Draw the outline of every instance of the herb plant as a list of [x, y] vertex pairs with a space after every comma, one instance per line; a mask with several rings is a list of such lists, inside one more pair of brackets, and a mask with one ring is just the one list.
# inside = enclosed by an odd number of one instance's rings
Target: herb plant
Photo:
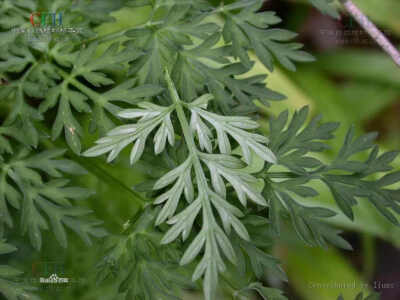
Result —
[[[72, 185], [68, 178], [86, 173], [82, 165], [95, 174], [90, 165], [93, 157], [106, 155], [109, 163], [126, 157], [124, 149], [129, 148], [129, 160], [132, 168], [145, 167], [151, 179], [134, 187], [130, 201], [137, 201], [141, 208], [124, 227], [121, 233], [109, 233], [105, 243], [106, 253], [97, 267], [99, 282], [111, 278], [119, 293], [127, 299], [180, 299], [181, 291], [202, 286], [205, 300], [218, 299], [223, 293], [234, 299], [246, 299], [256, 293], [264, 299], [286, 299], [282, 291], [265, 286], [263, 282], [266, 268], [281, 280], [287, 280], [279, 261], [269, 253], [274, 241], [280, 239], [283, 224], [290, 223], [300, 239], [310, 245], [326, 247], [329, 243], [346, 250], [352, 248], [326, 220], [335, 216], [338, 212], [318, 206], [306, 206], [298, 199], [318, 197], [318, 192], [307, 183], [318, 181], [329, 188], [341, 212], [353, 220], [353, 207], [360, 201], [370, 201], [392, 224], [399, 225], [396, 213], [400, 213], [400, 191], [389, 187], [400, 181], [400, 172], [392, 172], [391, 164], [398, 152], [381, 153], [374, 143], [375, 133], [356, 137], [354, 129], [349, 129], [340, 151], [332, 162], [320, 161], [318, 154], [329, 150], [328, 141], [333, 139], [339, 123], [323, 123], [319, 115], [310, 121], [307, 106], [290, 117], [287, 111], [269, 119], [269, 134], [263, 134], [256, 119], [259, 108], [284, 99], [284, 95], [268, 88], [266, 75], [247, 76], [254, 64], [249, 50], [272, 72], [276, 63], [291, 71], [296, 71], [296, 64], [315, 60], [294, 39], [297, 34], [277, 27], [281, 20], [273, 11], [260, 12], [262, 0], [246, 0], [215, 6], [205, 0], [75, 1], [0, 0], [0, 71], [3, 83], [0, 89], [0, 201], [1, 229], [0, 255], [17, 250], [5, 240], [19, 217], [22, 235], [28, 235], [32, 246], [39, 252], [44, 242], [42, 232], [50, 229], [62, 247], [67, 247], [67, 229], [73, 229], [87, 244], [107, 234], [100, 222], [88, 216], [91, 212], [74, 202], [91, 195], [91, 191]], [[32, 43], [22, 35], [11, 33], [8, 27], [28, 27], [31, 11], [64, 11], [64, 22], [85, 29], [64, 40], [55, 35], [49, 40]], [[94, 30], [99, 23], [112, 21], [109, 13], [124, 6], [132, 8], [147, 7], [150, 12], [145, 24], [108, 35], [97, 36]], [[30, 288], [13, 280], [21, 273], [9, 266], [0, 266], [0, 292], [8, 299], [36, 299]], [[327, 0], [309, 0], [321, 11], [335, 17], [339, 14]], [[87, 149], [82, 146], [82, 138], [90, 134], [99, 139]], [[365, 160], [353, 158], [364, 151], [369, 154]]]

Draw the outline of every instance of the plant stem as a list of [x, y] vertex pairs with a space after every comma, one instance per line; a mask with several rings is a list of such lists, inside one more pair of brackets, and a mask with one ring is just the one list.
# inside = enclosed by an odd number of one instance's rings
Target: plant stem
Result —
[[154, 22], [149, 21], [139, 26], [135, 26], [128, 28], [126, 28], [100, 36], [99, 36], [87, 41], [88, 42], [97, 42], [102, 43], [114, 40], [115, 39], [123, 37], [128, 31], [135, 29], [142, 29], [148, 27], [154, 26], [161, 25], [165, 22], [162, 21], [158, 21]]
[[390, 55], [395, 63], [400, 67], [400, 53], [382, 32], [377, 28], [375, 24], [371, 22], [365, 14], [350, 0], [340, 0], [345, 8], [354, 18], [360, 25], [382, 48], [386, 53]]
[[[204, 259], [207, 257], [206, 273], [211, 273], [210, 277], [214, 276], [214, 280], [210, 283], [215, 285], [218, 277], [217, 261], [219, 256], [219, 252], [216, 239], [216, 234], [217, 224], [214, 216], [209, 193], [210, 192], [205, 174], [201, 164], [197, 147], [183, 108], [184, 102], [180, 99], [177, 91], [168, 71], [169, 70], [165, 70], [165, 77], [171, 97], [175, 106], [178, 118], [190, 156], [192, 160], [197, 182], [198, 197], [201, 201], [202, 217], [203, 219], [201, 232], [205, 232], [206, 236], [204, 255]], [[210, 287], [204, 288], [205, 299], [212, 299], [213, 297], [214, 288]]]
[[[132, 189], [126, 185], [104, 169], [99, 165], [101, 164], [98, 159], [92, 159], [83, 158], [68, 149], [66, 156], [77, 163], [81, 165], [88, 171], [100, 180], [107, 184], [113, 183], [120, 188], [130, 193], [135, 199], [141, 208], [145, 207], [149, 201], [143, 197], [137, 192]], [[59, 141], [59, 145], [47, 138], [41, 140], [42, 145], [47, 149], [62, 148], [69, 149], [64, 141]], [[49, 136], [48, 129], [41, 124], [36, 124], [39, 130]]]
[[[208, 202], [207, 191], [208, 187], [207, 180], [203, 171], [200, 160], [190, 127], [187, 120], [182, 106], [182, 102], [180, 99], [173, 82], [169, 74], [166, 70], [166, 78], [171, 96], [173, 101], [176, 106], [176, 110], [179, 121], [182, 128], [183, 133], [184, 137], [186, 143], [190, 154], [192, 158], [198, 186], [199, 197], [203, 198], [202, 203], [204, 215], [203, 218], [209, 220], [214, 220], [211, 205], [209, 200]], [[207, 224], [206, 222], [203, 223]]]
[[92, 101], [101, 106], [103, 106], [103, 102], [102, 104], [101, 99], [102, 98], [100, 94], [92, 90], [84, 85], [74, 78], [74, 75], [66, 73], [65, 71], [60, 68], [57, 69], [57, 70], [59, 74], [63, 77], [66, 82], [73, 85], [74, 86], [91, 99]]

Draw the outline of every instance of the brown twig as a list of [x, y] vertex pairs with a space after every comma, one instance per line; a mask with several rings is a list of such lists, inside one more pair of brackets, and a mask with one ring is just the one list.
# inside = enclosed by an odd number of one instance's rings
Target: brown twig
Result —
[[374, 40], [383, 48], [385, 52], [389, 54], [397, 65], [400, 67], [400, 54], [398, 50], [378, 28], [368, 18], [351, 0], [340, 0], [345, 8], [353, 17]]

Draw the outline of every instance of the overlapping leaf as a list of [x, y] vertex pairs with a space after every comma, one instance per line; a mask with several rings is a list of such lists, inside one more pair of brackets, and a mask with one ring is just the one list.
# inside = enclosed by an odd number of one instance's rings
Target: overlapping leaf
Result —
[[251, 63], [247, 51], [253, 50], [262, 63], [270, 70], [273, 71], [273, 56], [286, 68], [293, 71], [296, 70], [295, 66], [293, 62], [307, 62], [315, 60], [311, 55], [301, 50], [304, 45], [297, 43], [283, 43], [293, 39], [297, 34], [286, 30], [278, 29], [269, 29], [270, 26], [280, 23], [281, 19], [272, 12], [268, 11], [259, 13], [256, 12], [261, 8], [263, 1], [247, 1], [241, 1], [245, 3], [249, 6], [242, 10], [237, 14], [232, 14], [223, 10], [222, 13], [226, 18], [223, 30], [223, 36], [226, 43], [232, 43], [232, 51], [234, 56], [240, 59], [240, 62], [247, 67], [251, 67]]
[[[158, 131], [154, 136], [155, 154], [164, 151], [167, 139], [173, 144], [175, 130], [171, 123], [170, 116], [172, 112], [176, 112], [187, 150], [187, 157], [181, 164], [161, 177], [154, 185], [154, 189], [167, 189], [155, 200], [155, 204], [164, 204], [155, 223], [160, 224], [167, 220], [172, 226], [161, 240], [163, 244], [171, 243], [181, 235], [185, 241], [192, 231], [193, 224], [201, 213], [203, 217], [201, 229], [190, 243], [181, 260], [181, 264], [188, 264], [199, 256], [203, 250], [203, 255], [193, 275], [194, 281], [204, 276], [205, 283], [204, 290], [207, 299], [211, 299], [215, 293], [219, 273], [225, 270], [224, 256], [234, 263], [237, 258], [227, 235], [232, 227], [242, 239], [249, 240], [249, 234], [239, 218], [243, 215], [237, 207], [227, 201], [226, 189], [224, 180], [230, 183], [242, 204], [246, 205], [247, 198], [257, 205], [266, 206], [266, 202], [253, 184], [256, 178], [242, 171], [244, 164], [240, 159], [231, 155], [231, 137], [238, 143], [244, 154], [244, 160], [249, 164], [253, 158], [250, 149], [268, 163], [275, 163], [275, 156], [266, 145], [269, 141], [262, 136], [248, 131], [258, 128], [258, 124], [246, 117], [224, 117], [208, 112], [202, 108], [207, 106], [211, 95], [205, 95], [188, 104], [181, 100], [168, 73], [166, 79], [172, 105], [163, 107], [150, 103], [139, 104], [140, 109], [129, 109], [121, 112], [120, 116], [128, 118], [140, 118], [137, 123], [115, 128], [106, 137], [97, 141], [98, 145], [84, 153], [88, 156], [96, 156], [109, 152], [108, 161], [113, 160], [125, 146], [131, 143], [135, 143], [132, 150], [131, 163], [135, 163], [141, 157], [148, 135], [158, 127]], [[184, 106], [190, 111], [192, 128], [190, 127], [184, 111]], [[176, 213], [184, 193], [188, 204], [182, 205], [182, 209]], [[222, 228], [214, 214], [213, 207], [217, 211], [222, 223]], [[219, 143], [220, 153], [214, 153], [214, 143]], [[207, 173], [201, 162], [207, 165], [211, 175]], [[216, 138], [211, 132], [213, 126], [217, 132]], [[198, 141], [197, 147], [194, 132]], [[208, 176], [212, 184], [208, 184]], [[204, 149], [209, 153], [200, 152]]]
[[[159, 87], [148, 85], [144, 85], [137, 88], [131, 88], [135, 84], [135, 80], [129, 80], [103, 93], [99, 93], [81, 83], [78, 79], [82, 78], [92, 85], [97, 87], [111, 84], [115, 82], [104, 73], [123, 69], [123, 64], [138, 56], [137, 52], [128, 51], [127, 49], [119, 51], [119, 44], [117, 43], [111, 45], [102, 56], [95, 58], [94, 52], [98, 44], [94, 43], [87, 48], [76, 52], [66, 52], [56, 48], [53, 53], [55, 58], [59, 63], [69, 67], [73, 66], [69, 74], [58, 68], [58, 72], [63, 76], [63, 80], [48, 91], [45, 101], [41, 103], [39, 110], [43, 113], [58, 104], [58, 112], [52, 128], [52, 135], [53, 139], [57, 138], [64, 128], [65, 137], [69, 145], [74, 152], [79, 153], [81, 148], [80, 138], [83, 134], [83, 130], [75, 115], [74, 110], [81, 113], [92, 113], [93, 106], [93, 119], [92, 128], [100, 127], [104, 130], [108, 130], [115, 126], [111, 119], [107, 116], [106, 112], [112, 115], [116, 116], [121, 109], [111, 102], [118, 101], [131, 104], [143, 98], [152, 96], [160, 92]], [[93, 105], [87, 103], [89, 99], [92, 101]]]
[[[86, 209], [78, 207], [73, 207], [70, 200], [87, 198], [90, 194], [88, 190], [67, 185], [69, 180], [62, 179], [62, 173], [81, 174], [85, 171], [78, 165], [65, 159], [55, 159], [65, 152], [58, 150], [45, 151], [31, 156], [28, 148], [23, 148], [14, 156], [9, 159], [5, 158], [0, 163], [0, 208], [3, 216], [3, 220], [10, 228], [14, 224], [8, 209], [9, 205], [21, 211], [21, 228], [23, 235], [28, 231], [31, 242], [36, 249], [40, 249], [42, 244], [41, 231], [51, 229], [62, 246], [66, 247], [67, 243], [66, 233], [64, 227], [68, 227], [74, 231], [90, 244], [90, 236], [100, 237], [105, 235], [105, 231], [98, 227], [102, 222], [81, 218], [91, 212]], [[45, 214], [50, 222], [46, 221]]]
[[[264, 193], [269, 193], [271, 201], [270, 210], [270, 216], [277, 233], [279, 226], [279, 211], [288, 210], [295, 228], [304, 241], [324, 245], [326, 240], [338, 246], [348, 248], [345, 243], [340, 237], [334, 238], [337, 232], [324, 225], [319, 225], [312, 220], [316, 217], [320, 219], [333, 216], [332, 212], [324, 211], [319, 208], [309, 208], [303, 207], [296, 203], [284, 190], [294, 193], [296, 197], [314, 197], [319, 194], [306, 184], [312, 180], [319, 180], [328, 186], [340, 210], [350, 219], [354, 218], [352, 207], [358, 203], [358, 199], [367, 199], [374, 205], [381, 214], [394, 224], [399, 225], [396, 215], [400, 212], [399, 201], [399, 190], [389, 188], [400, 181], [399, 172], [388, 173], [378, 180], [370, 178], [392, 170], [391, 164], [399, 152], [390, 152], [379, 154], [379, 148], [372, 143], [376, 137], [375, 133], [366, 134], [358, 138], [354, 137], [354, 128], [350, 129], [347, 134], [344, 143], [335, 159], [330, 163], [323, 163], [316, 158], [314, 154], [328, 149], [327, 145], [323, 142], [333, 138], [333, 133], [339, 125], [336, 123], [320, 123], [320, 117], [314, 118], [308, 125], [304, 125], [307, 119], [308, 109], [304, 108], [294, 114], [292, 119], [289, 123], [287, 112], [281, 113], [279, 117], [270, 121], [271, 135], [271, 149], [276, 153], [279, 164], [285, 167], [290, 172], [275, 172], [267, 165], [264, 174], [271, 179], [270, 191], [266, 189]], [[354, 157], [370, 150], [369, 157], [365, 160], [353, 160]], [[276, 195], [272, 191], [277, 189], [281, 190]], [[277, 178], [281, 178], [278, 182]]]
[[[172, 76], [177, 86], [179, 92], [187, 99], [194, 99], [204, 88], [205, 82], [208, 91], [213, 94], [216, 100], [213, 105], [220, 109], [224, 114], [239, 113], [252, 113], [257, 109], [253, 101], [257, 99], [268, 105], [269, 100], [281, 100], [285, 98], [284, 96], [267, 88], [265, 82], [266, 75], [255, 76], [244, 79], [237, 78], [250, 70], [241, 63], [230, 63], [228, 58], [231, 54], [232, 50], [231, 46], [215, 47], [220, 39], [220, 34], [216, 32], [197, 46], [180, 51], [176, 62], [172, 71]], [[213, 63], [204, 63], [206, 59], [207, 62], [211, 61]]]
[[238, 79], [235, 77], [246, 73], [249, 69], [239, 63], [235, 63], [216, 69], [211, 68], [202, 64], [197, 64], [197, 68], [203, 72], [206, 76], [209, 90], [215, 97], [218, 105], [224, 113], [232, 112], [236, 113], [251, 113], [255, 111], [256, 107], [254, 104], [254, 100], [259, 100], [268, 106], [270, 101], [284, 100], [286, 97], [266, 87], [265, 83], [266, 75], [258, 75], [242, 79]]
[[340, 236], [341, 231], [335, 229], [324, 223], [324, 219], [332, 217], [336, 215], [336, 213], [328, 209], [320, 207], [307, 207], [299, 204], [286, 192], [281, 191], [275, 194], [270, 193], [271, 209], [270, 217], [273, 221], [276, 232], [279, 232], [279, 214], [286, 210], [290, 216], [293, 226], [301, 240], [310, 245], [314, 246], [326, 247], [331, 244], [343, 249], [350, 250], [352, 249], [351, 245]]
[[271, 142], [270, 147], [276, 154], [280, 164], [285, 166], [293, 172], [300, 174], [305, 174], [307, 169], [312, 169], [321, 166], [321, 162], [314, 157], [307, 155], [313, 152], [321, 152], [330, 148], [324, 141], [330, 140], [334, 137], [333, 133], [338, 128], [339, 124], [334, 122], [325, 123], [321, 124], [321, 116], [317, 116], [306, 126], [304, 126], [308, 116], [309, 107], [304, 107], [300, 111], [295, 112], [289, 124], [288, 123], [288, 111], [283, 112], [276, 118], [270, 120], [271, 135], [270, 136]]
[[[400, 172], [387, 173], [378, 180], [368, 180], [368, 176], [376, 175], [382, 172], [386, 172], [390, 171], [394, 168], [390, 165], [398, 155], [398, 152], [387, 152], [379, 155], [379, 148], [373, 144], [376, 134], [374, 133], [364, 135], [354, 140], [354, 128], [351, 128], [347, 134], [343, 145], [336, 159], [328, 166], [318, 171], [321, 175], [321, 179], [330, 189], [339, 207], [350, 219], [354, 219], [352, 207], [358, 203], [356, 198], [361, 198], [368, 199], [377, 209], [384, 216], [395, 225], [399, 225], [399, 221], [393, 212], [400, 214], [400, 201], [398, 189], [391, 189], [388, 187], [400, 182]], [[365, 150], [370, 150], [369, 156], [366, 161], [357, 161], [349, 160], [352, 156]], [[351, 173], [339, 174], [329, 174], [330, 170], [343, 170]]]
[[185, 19], [189, 16], [191, 6], [185, 4], [171, 7], [161, 20], [150, 20], [142, 26], [129, 30], [125, 35], [133, 40], [127, 42], [128, 48], [139, 48], [144, 54], [132, 62], [130, 70], [130, 74], [137, 74], [141, 83], [160, 83], [163, 79], [162, 75], [165, 67], [171, 69], [177, 57], [177, 53], [193, 43], [192, 37], [197, 37], [202, 39], [206, 38], [217, 30], [218, 26], [213, 23], [200, 23], [200, 18], [189, 20]]
[[112, 236], [106, 242], [106, 255], [102, 261], [97, 265], [98, 282], [111, 278], [118, 283], [118, 289], [119, 293], [124, 294], [125, 299], [146, 299], [144, 298], [155, 299], [159, 298], [166, 299], [180, 299], [179, 294], [183, 288], [190, 288], [194, 285], [187, 279], [187, 270], [179, 266], [180, 252], [177, 245], [161, 246], [159, 244], [163, 235], [153, 227], [153, 221], [158, 211], [148, 207], [142, 214], [139, 219], [129, 226], [130, 230], [119, 236]]

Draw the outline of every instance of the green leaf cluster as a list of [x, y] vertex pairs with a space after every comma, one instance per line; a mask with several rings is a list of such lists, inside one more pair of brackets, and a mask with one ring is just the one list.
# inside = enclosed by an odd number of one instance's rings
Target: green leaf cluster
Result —
[[[1, 34], [7, 37], [7, 43], [0, 43], [0, 71], [4, 84], [0, 90], [0, 201], [1, 225], [14, 226], [13, 212], [20, 212], [22, 234], [28, 234], [32, 245], [38, 250], [42, 247], [42, 230], [52, 230], [61, 245], [67, 247], [66, 228], [72, 229], [89, 245], [92, 237], [102, 237], [106, 234], [99, 221], [86, 218], [90, 211], [73, 203], [90, 195], [90, 191], [72, 185], [68, 179], [84, 174], [84, 170], [74, 161], [95, 162], [91, 157], [106, 155], [108, 164], [119, 160], [145, 171], [150, 179], [134, 187], [133, 198], [141, 207], [131, 222], [125, 224], [123, 234], [114, 234], [106, 241], [104, 258], [98, 265], [98, 279], [116, 287], [116, 293], [127, 299], [180, 299], [183, 290], [202, 286], [205, 299], [212, 300], [225, 293], [236, 299], [246, 299], [255, 293], [266, 299], [286, 299], [280, 290], [265, 286], [269, 271], [280, 281], [287, 280], [279, 261], [269, 253], [284, 230], [294, 230], [302, 241], [310, 245], [325, 247], [330, 244], [346, 249], [352, 248], [326, 220], [337, 215], [336, 211], [314, 205], [304, 206], [300, 200], [320, 195], [309, 184], [317, 180], [329, 188], [340, 210], [350, 219], [354, 219], [353, 208], [359, 201], [369, 201], [391, 222], [398, 225], [400, 194], [395, 185], [400, 181], [399, 172], [392, 172], [391, 164], [397, 152], [380, 153], [374, 143], [375, 133], [355, 138], [354, 129], [350, 129], [336, 158], [332, 162], [321, 161], [319, 154], [329, 150], [328, 144], [339, 124], [321, 122], [321, 116], [308, 121], [308, 108], [303, 108], [290, 117], [287, 111], [269, 119], [269, 136], [262, 135], [256, 118], [259, 108], [255, 101], [267, 106], [272, 101], [284, 100], [284, 96], [266, 87], [267, 75], [247, 76], [254, 66], [249, 50], [272, 72], [276, 63], [293, 72], [296, 63], [313, 61], [313, 57], [302, 49], [303, 45], [294, 41], [296, 34], [277, 27], [281, 20], [271, 11], [260, 12], [262, 1], [245, 0], [215, 7], [208, 1], [178, 0], [84, 1], [18, 1], [15, 5], [6, 0], [1, 2], [0, 15], [17, 27], [27, 25], [30, 10], [66, 10], [66, 22], [73, 26], [84, 26], [84, 31], [60, 41], [55, 34], [48, 40], [31, 43], [22, 35], [10, 36], [5, 22], [0, 22]], [[96, 35], [94, 29], [100, 23], [114, 20], [107, 15], [125, 4], [132, 9], [148, 8], [150, 13], [145, 23], [104, 36]], [[11, 282], [0, 286], [0, 291], [11, 300], [25, 291]], [[337, 16], [328, 1], [310, 1], [325, 13]], [[69, 148], [67, 152], [53, 147], [64, 140]], [[369, 157], [363, 160], [356, 157], [365, 151]], [[97, 141], [88, 147], [85, 137]], [[130, 152], [125, 160], [128, 146]]]
[[[78, 200], [90, 196], [90, 192], [84, 189], [67, 185], [70, 180], [62, 178], [62, 173], [81, 174], [85, 172], [81, 167], [72, 161], [56, 158], [63, 154], [66, 150], [51, 150], [31, 155], [27, 148], [23, 148], [14, 155], [8, 159], [9, 155], [0, 157], [0, 202], [3, 222], [10, 227], [14, 226], [9, 210], [9, 206], [21, 211], [21, 226], [22, 234], [28, 233], [32, 244], [38, 251], [42, 246], [41, 231], [51, 229], [62, 246], [67, 248], [67, 240], [64, 227], [68, 227], [80, 235], [90, 245], [90, 235], [97, 236], [104, 236], [106, 232], [96, 227], [103, 222], [93, 221], [85, 221], [79, 218], [91, 212], [82, 208], [72, 206], [71, 200]], [[43, 213], [48, 217], [49, 222], [44, 218]]]

